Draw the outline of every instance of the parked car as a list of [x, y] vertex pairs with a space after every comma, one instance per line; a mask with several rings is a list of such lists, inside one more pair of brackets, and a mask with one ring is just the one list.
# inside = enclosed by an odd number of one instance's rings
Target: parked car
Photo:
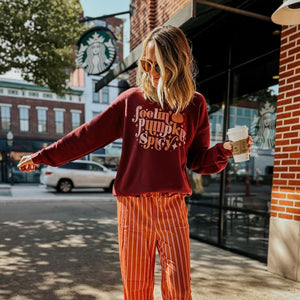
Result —
[[78, 160], [73, 161], [58, 167], [52, 167], [48, 166], [41, 169], [40, 182], [41, 183], [47, 186], [56, 188], [57, 191], [65, 193], [69, 192], [74, 188], [104, 188], [105, 191], [111, 191], [116, 177], [116, 172], [111, 170], [100, 164], [92, 161]]

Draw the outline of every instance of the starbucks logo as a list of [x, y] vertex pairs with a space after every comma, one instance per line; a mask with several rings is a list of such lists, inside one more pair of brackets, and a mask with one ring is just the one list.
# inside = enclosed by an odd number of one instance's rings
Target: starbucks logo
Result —
[[76, 61], [77, 65], [82, 68], [89, 74], [93, 75], [97, 75], [101, 74], [105, 72], [110, 68], [113, 63], [116, 56], [115, 38], [113, 33], [107, 28], [103, 27], [95, 27], [85, 32], [80, 38], [77, 43], [78, 49]]

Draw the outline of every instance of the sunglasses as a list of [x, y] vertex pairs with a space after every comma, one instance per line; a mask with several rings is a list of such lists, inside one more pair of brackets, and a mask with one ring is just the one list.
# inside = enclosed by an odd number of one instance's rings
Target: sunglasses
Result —
[[151, 71], [152, 68], [154, 68], [155, 72], [160, 74], [161, 71], [159, 66], [158, 63], [155, 63], [155, 64], [151, 61], [145, 58], [141, 58], [143, 59], [140, 59], [140, 63], [143, 70], [143, 71], [147, 73]]

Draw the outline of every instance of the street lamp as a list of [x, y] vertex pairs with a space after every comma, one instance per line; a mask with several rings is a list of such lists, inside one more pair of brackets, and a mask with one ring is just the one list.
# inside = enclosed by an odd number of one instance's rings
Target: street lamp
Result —
[[300, 24], [300, 0], [283, 0], [283, 4], [274, 12], [271, 18], [274, 23], [282, 25], [295, 25]]
[[14, 137], [12, 132], [11, 130], [9, 131], [8, 132], [6, 137], [7, 139], [8, 148], [11, 149], [13, 145], [13, 139]]
[[7, 136], [6, 134], [8, 148], [9, 150], [9, 158], [8, 162], [9, 162], [8, 174], [9, 180], [11, 184], [13, 183], [12, 172], [12, 162], [11, 153], [11, 149], [13, 145], [13, 140], [14, 136], [11, 130], [9, 132], [8, 130]]

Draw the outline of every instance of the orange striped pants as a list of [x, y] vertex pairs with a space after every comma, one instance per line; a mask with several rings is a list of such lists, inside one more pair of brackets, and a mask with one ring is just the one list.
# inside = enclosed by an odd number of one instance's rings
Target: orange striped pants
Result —
[[159, 254], [162, 272], [161, 288], [163, 299], [177, 300], [176, 299], [191, 300], [190, 271], [190, 252], [189, 229], [187, 214], [187, 207], [184, 199], [184, 195], [175, 194], [171, 195], [156, 193], [149, 193], [138, 197], [128, 196], [124, 196], [118, 197], [118, 219], [119, 241], [121, 268], [125, 300], [148, 300], [153, 299], [154, 280], [155, 253], [157, 248]]

